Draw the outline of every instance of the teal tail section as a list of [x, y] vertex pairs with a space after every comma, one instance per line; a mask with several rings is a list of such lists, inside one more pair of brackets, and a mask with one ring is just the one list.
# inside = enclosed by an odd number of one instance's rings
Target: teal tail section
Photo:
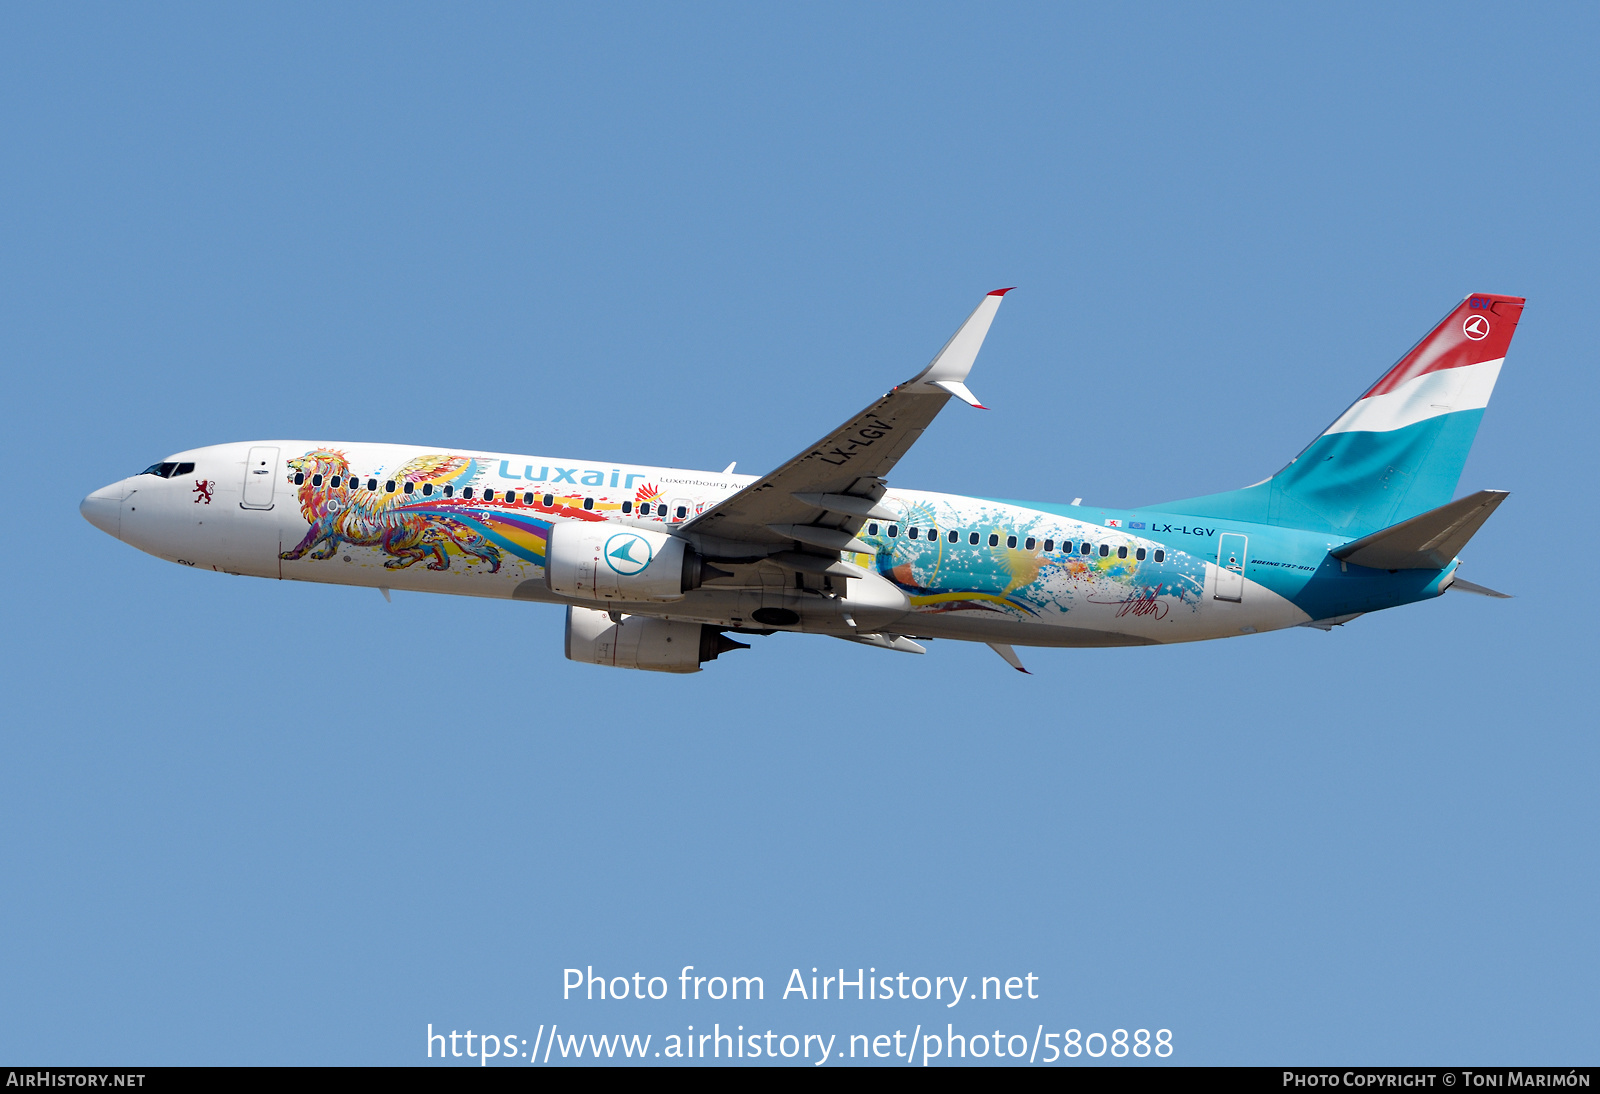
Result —
[[1308, 447], [1273, 477], [1242, 489], [1145, 507], [1152, 512], [1201, 516], [1325, 532], [1342, 536], [1362, 536], [1436, 508], [1451, 501], [1525, 302], [1522, 298], [1475, 293], [1461, 303]]

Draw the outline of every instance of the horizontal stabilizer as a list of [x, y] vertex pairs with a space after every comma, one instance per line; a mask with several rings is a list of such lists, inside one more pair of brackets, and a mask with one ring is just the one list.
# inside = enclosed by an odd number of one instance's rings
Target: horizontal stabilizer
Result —
[[1511, 599], [1513, 594], [1507, 594], [1458, 578], [1454, 578], [1446, 590], [1455, 590], [1494, 598]]
[[1330, 552], [1335, 558], [1375, 569], [1441, 569], [1450, 563], [1509, 493], [1505, 491], [1485, 490], [1439, 507], [1346, 544]]

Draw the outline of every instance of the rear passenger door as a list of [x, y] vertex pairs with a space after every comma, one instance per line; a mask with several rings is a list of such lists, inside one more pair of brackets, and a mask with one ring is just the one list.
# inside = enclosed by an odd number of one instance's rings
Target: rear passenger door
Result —
[[1244, 584], [1244, 571], [1247, 558], [1247, 536], [1235, 533], [1224, 533], [1219, 538], [1215, 599], [1241, 603]]

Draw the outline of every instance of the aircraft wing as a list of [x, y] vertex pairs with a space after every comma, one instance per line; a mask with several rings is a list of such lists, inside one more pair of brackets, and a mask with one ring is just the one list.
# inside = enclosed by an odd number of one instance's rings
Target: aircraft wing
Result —
[[894, 522], [900, 516], [878, 504], [886, 490], [885, 477], [952, 396], [983, 409], [964, 384], [1007, 288], [988, 293], [924, 371], [894, 389], [789, 461], [683, 525], [679, 534], [699, 542], [707, 555], [739, 555], [744, 545], [775, 549], [800, 544], [799, 552], [833, 554], [843, 550], [871, 550], [854, 537], [868, 517]]

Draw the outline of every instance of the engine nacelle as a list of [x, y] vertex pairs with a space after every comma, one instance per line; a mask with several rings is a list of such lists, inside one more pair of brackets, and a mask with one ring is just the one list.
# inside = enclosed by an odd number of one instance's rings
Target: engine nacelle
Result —
[[720, 653], [749, 647], [728, 638], [716, 627], [697, 623], [662, 620], [644, 616], [622, 615], [619, 622], [612, 622], [609, 612], [579, 607], [568, 607], [565, 652], [567, 658], [579, 662], [653, 671], [684, 673], [698, 672], [703, 662], [716, 659]]
[[559, 595], [588, 600], [674, 600], [699, 587], [704, 577], [723, 573], [707, 566], [702, 557], [678, 537], [648, 529], [621, 528], [616, 525], [564, 520], [553, 525], [547, 540], [545, 572], [548, 589]]

